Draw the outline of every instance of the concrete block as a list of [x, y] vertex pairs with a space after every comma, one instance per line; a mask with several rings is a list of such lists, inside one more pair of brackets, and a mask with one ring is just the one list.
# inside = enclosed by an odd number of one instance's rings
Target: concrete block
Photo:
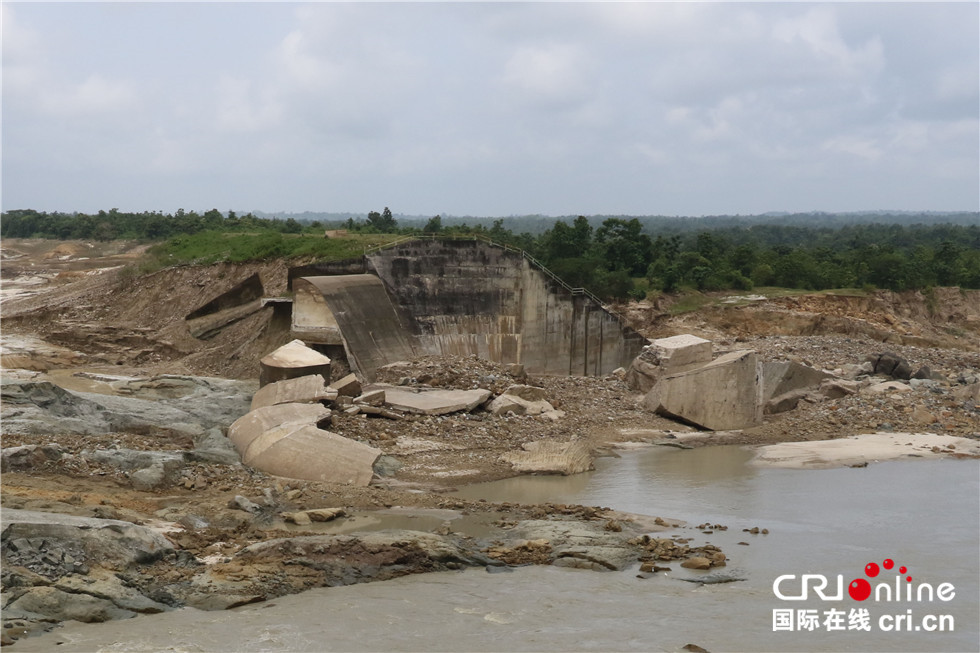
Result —
[[644, 398], [643, 405], [649, 410], [709, 430], [735, 430], [756, 426], [762, 423], [761, 375], [755, 351], [740, 350], [726, 354], [703, 366], [683, 372], [662, 377]]
[[298, 479], [367, 487], [373, 476], [373, 464], [381, 454], [380, 450], [311, 425], [292, 425], [272, 429], [264, 433], [250, 443], [243, 454], [243, 463], [270, 474]]
[[649, 351], [653, 353], [655, 357], [659, 361], [659, 365], [669, 372], [685, 366], [703, 364], [711, 361], [712, 355], [712, 342], [689, 334], [684, 334], [676, 336], [654, 340], [649, 346]]
[[641, 352], [632, 362], [625, 376], [626, 383], [632, 390], [645, 393], [649, 391], [662, 376], [688, 370], [710, 362], [712, 357], [712, 342], [692, 335], [686, 334], [656, 340], [643, 348]]
[[351, 373], [340, 379], [330, 384], [328, 387], [335, 389], [340, 396], [355, 397], [359, 396], [362, 391], [362, 387], [355, 374]]
[[291, 425], [315, 425], [331, 416], [331, 410], [318, 403], [286, 403], [258, 408], [251, 411], [234, 422], [228, 429], [228, 437], [239, 453], [243, 453], [251, 442], [265, 432], [276, 427]]
[[806, 390], [819, 387], [823, 381], [834, 378], [832, 374], [823, 371], [803, 364], [788, 361], [762, 363], [763, 391], [763, 401], [767, 402], [775, 397], [799, 390]]
[[337, 398], [338, 394], [336, 390], [328, 389], [324, 378], [318, 374], [274, 382], [262, 387], [253, 397], [251, 404], [251, 410], [263, 407], [286, 403], [313, 403], [323, 401], [331, 401]]
[[492, 395], [491, 391], [485, 389], [463, 390], [437, 390], [418, 392], [414, 392], [398, 389], [385, 389], [384, 394], [384, 403], [389, 407], [409, 413], [432, 415], [440, 415], [455, 412], [470, 411], [487, 401]]
[[322, 376], [326, 383], [330, 380], [331, 359], [311, 348], [297, 338], [260, 359], [260, 387], [274, 382], [316, 374]]

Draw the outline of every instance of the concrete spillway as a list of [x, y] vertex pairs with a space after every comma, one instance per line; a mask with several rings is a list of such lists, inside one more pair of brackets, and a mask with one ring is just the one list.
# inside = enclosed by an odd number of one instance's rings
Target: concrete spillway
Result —
[[294, 281], [294, 332], [307, 341], [324, 344], [344, 344], [352, 369], [366, 378], [372, 378], [376, 369], [386, 364], [401, 360], [409, 360], [420, 354], [414, 346], [408, 321], [401, 318], [378, 277], [367, 274], [307, 277]]
[[302, 277], [293, 283], [295, 294], [293, 325], [295, 336], [309, 342], [345, 346], [353, 367], [368, 379], [379, 365], [423, 354], [467, 356], [474, 355], [501, 363], [522, 363], [530, 373], [557, 375], [602, 375], [629, 364], [647, 341], [589, 295], [571, 290], [519, 252], [476, 240], [414, 240], [368, 254], [364, 263], [373, 274]]

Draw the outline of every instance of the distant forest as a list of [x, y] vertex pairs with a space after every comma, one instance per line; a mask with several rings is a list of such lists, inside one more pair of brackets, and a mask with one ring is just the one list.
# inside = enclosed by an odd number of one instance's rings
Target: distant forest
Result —
[[764, 286], [815, 290], [845, 288], [925, 289], [934, 286], [980, 287], [980, 213], [825, 213], [690, 217], [644, 216], [611, 216], [474, 218], [401, 216], [386, 209], [365, 214], [292, 214], [287, 217], [210, 211], [200, 214], [194, 211], [126, 213], [113, 209], [92, 214], [8, 210], [0, 218], [0, 237], [166, 241], [161, 251], [171, 251], [170, 260], [185, 261], [174, 252], [196, 251], [195, 260], [216, 260], [198, 255], [201, 248], [217, 242], [216, 234], [239, 234], [256, 239], [251, 246], [237, 249], [224, 260], [246, 260], [316, 253], [310, 238], [323, 239], [324, 229], [345, 229], [354, 234], [381, 234], [484, 237], [525, 250], [573, 286], [585, 287], [606, 298], [641, 297], [651, 290], [670, 292], [682, 289], [745, 291]]

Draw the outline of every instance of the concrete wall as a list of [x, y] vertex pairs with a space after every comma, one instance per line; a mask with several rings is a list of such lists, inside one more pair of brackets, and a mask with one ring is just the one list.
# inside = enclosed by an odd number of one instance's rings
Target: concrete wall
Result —
[[647, 341], [586, 295], [574, 295], [518, 253], [480, 241], [466, 240], [417, 240], [368, 254], [368, 265], [380, 277], [393, 304], [415, 324], [409, 326], [421, 353], [464, 356], [472, 354], [502, 363], [523, 363], [530, 373], [561, 375], [602, 375], [629, 364]]
[[368, 274], [309, 277], [294, 280], [293, 334], [308, 344], [336, 345], [337, 336], [341, 337], [350, 367], [362, 377], [373, 381], [375, 371], [380, 367], [393, 362], [412, 359], [419, 354], [412, 336], [412, 320], [397, 309], [379, 278]]

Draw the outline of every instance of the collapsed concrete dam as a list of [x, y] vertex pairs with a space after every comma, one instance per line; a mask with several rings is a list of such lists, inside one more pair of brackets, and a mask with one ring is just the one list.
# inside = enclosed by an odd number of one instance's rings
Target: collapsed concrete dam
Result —
[[421, 355], [477, 356], [503, 364], [520, 363], [530, 374], [600, 376], [629, 365], [648, 341], [589, 293], [569, 287], [522, 251], [479, 240], [411, 239], [365, 253], [364, 259], [295, 268], [290, 274], [293, 295], [292, 334], [310, 344], [343, 348], [353, 371], [372, 381], [379, 366]]

